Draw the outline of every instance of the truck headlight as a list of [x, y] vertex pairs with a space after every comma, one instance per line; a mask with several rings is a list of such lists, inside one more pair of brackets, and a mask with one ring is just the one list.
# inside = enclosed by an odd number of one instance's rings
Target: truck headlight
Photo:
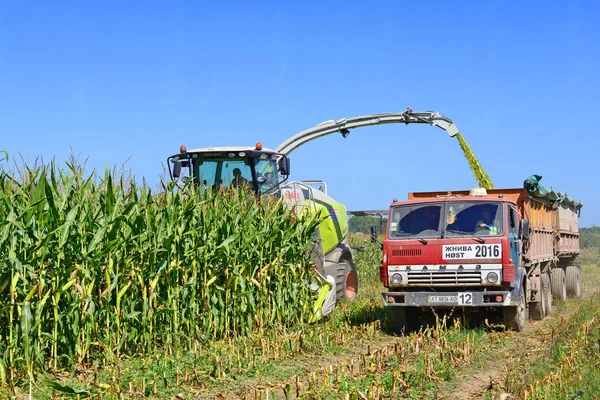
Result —
[[487, 282], [493, 284], [497, 283], [499, 278], [497, 273], [495, 272], [489, 272], [486, 277]]
[[394, 273], [391, 277], [392, 284], [393, 283], [397, 285], [401, 284], [403, 280], [402, 275], [398, 273]]

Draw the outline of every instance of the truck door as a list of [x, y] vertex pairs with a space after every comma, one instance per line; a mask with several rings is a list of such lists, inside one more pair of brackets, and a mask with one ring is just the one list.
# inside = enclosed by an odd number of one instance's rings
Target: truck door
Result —
[[517, 217], [517, 213], [515, 209], [511, 206], [509, 206], [508, 221], [508, 235], [510, 246], [510, 258], [511, 258], [516, 270], [519, 268], [521, 261], [521, 242], [519, 237], [519, 233]]

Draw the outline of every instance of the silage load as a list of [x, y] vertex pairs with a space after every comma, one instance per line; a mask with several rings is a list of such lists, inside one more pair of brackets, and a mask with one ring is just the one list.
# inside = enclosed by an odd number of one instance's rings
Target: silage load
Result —
[[206, 340], [255, 332], [280, 324], [293, 324], [305, 319], [310, 309], [310, 266], [304, 256], [315, 228], [315, 222], [292, 220], [281, 202], [270, 199], [257, 200], [252, 194], [239, 192], [199, 193], [193, 185], [180, 189], [164, 183], [159, 193], [154, 193], [146, 186], [108, 172], [100, 179], [85, 175], [79, 167], [71, 165], [65, 171], [51, 164], [20, 172], [19, 176], [5, 170], [0, 173], [0, 372], [12, 371], [26, 365], [69, 365], [87, 360], [148, 351], [158, 346], [170, 349], [192, 348]]

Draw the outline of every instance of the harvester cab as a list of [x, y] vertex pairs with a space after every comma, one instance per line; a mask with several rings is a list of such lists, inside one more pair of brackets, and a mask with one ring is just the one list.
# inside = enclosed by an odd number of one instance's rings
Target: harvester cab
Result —
[[280, 185], [288, 179], [290, 164], [287, 156], [270, 149], [263, 148], [261, 143], [257, 143], [255, 147], [212, 147], [187, 150], [186, 146], [181, 146], [180, 153], [170, 156], [167, 160], [171, 179], [190, 179], [203, 190], [210, 189], [218, 189], [232, 187], [245, 187], [259, 194], [272, 193], [276, 192]]

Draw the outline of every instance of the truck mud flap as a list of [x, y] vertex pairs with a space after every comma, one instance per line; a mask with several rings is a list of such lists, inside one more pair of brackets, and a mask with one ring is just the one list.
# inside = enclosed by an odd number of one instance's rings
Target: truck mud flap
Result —
[[490, 291], [484, 292], [480, 291], [464, 292], [385, 292], [381, 294], [383, 305], [387, 307], [502, 307], [518, 305], [519, 299], [513, 297], [509, 291]]

